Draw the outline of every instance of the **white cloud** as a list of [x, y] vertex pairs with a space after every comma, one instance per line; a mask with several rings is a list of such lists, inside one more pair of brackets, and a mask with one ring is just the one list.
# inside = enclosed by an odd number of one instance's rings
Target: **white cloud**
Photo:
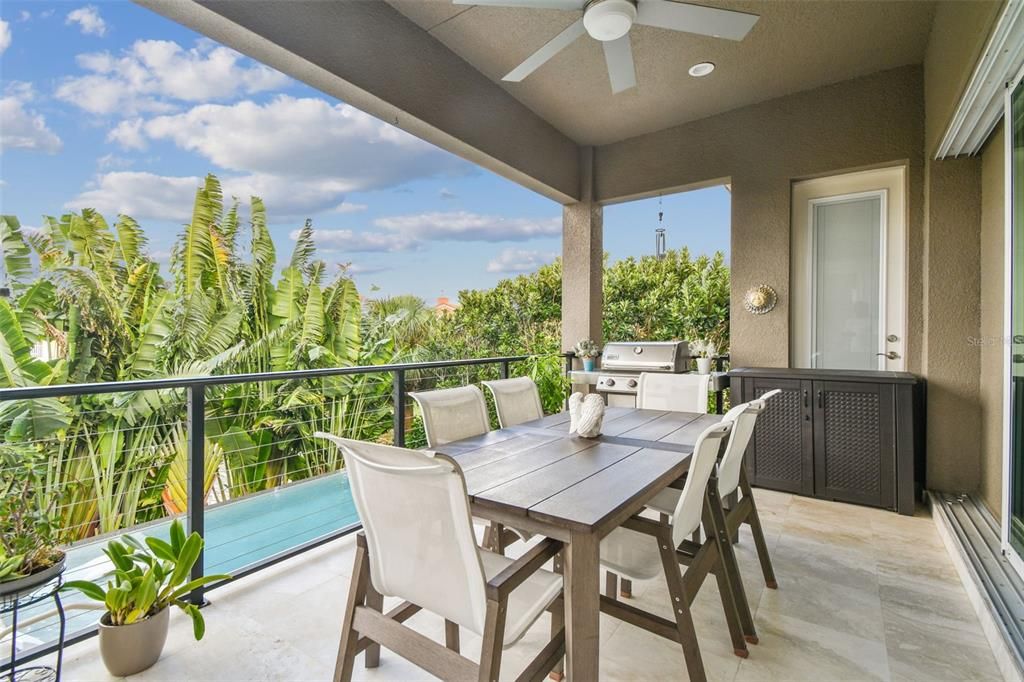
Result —
[[127, 149], [144, 149], [149, 142], [165, 140], [205, 158], [211, 167], [222, 169], [226, 195], [230, 190], [242, 198], [253, 194], [263, 198], [273, 221], [309, 216], [322, 211], [355, 213], [366, 210], [366, 205], [343, 201], [349, 192], [392, 187], [418, 178], [464, 173], [472, 169], [467, 163], [396, 128], [344, 104], [333, 104], [321, 99], [280, 96], [265, 104], [243, 101], [232, 105], [202, 104], [180, 114], [123, 120], [108, 133], [107, 139]]
[[19, 11], [19, 22], [23, 22], [28, 21], [32, 18], [31, 12], [24, 10]]
[[123, 120], [109, 132], [105, 141], [118, 143], [123, 149], [141, 150], [145, 149], [147, 145], [146, 140], [142, 132], [143, 119], [138, 119]]
[[[483, 215], [460, 211], [444, 213], [429, 213], [378, 218], [372, 222], [378, 230], [357, 232], [349, 229], [316, 229], [313, 234], [318, 246], [326, 249], [350, 252], [396, 252], [423, 249], [428, 241], [521, 241], [560, 234], [561, 224], [558, 218], [544, 219], [512, 218]], [[553, 260], [554, 254], [508, 249], [504, 254], [532, 254]], [[294, 240], [300, 232], [296, 230], [289, 235]]]
[[47, 126], [44, 116], [26, 106], [35, 96], [30, 84], [16, 81], [10, 83], [0, 101], [0, 152], [7, 149], [21, 149], [39, 151], [50, 154], [58, 153], [64, 145], [58, 135]]
[[71, 209], [93, 208], [104, 214], [113, 215], [124, 213], [138, 219], [147, 218], [188, 221], [196, 189], [202, 184], [202, 178], [194, 176], [186, 177], [173, 177], [161, 176], [146, 172], [123, 171], [107, 173], [98, 177], [94, 185], [64, 206]]
[[536, 238], [557, 236], [561, 234], [561, 218], [510, 218], [459, 211], [451, 212], [431, 212], [409, 215], [378, 218], [373, 223], [382, 229], [421, 240], [490, 241], [522, 241]]
[[[318, 247], [330, 251], [339, 251], [349, 253], [384, 252], [392, 252], [413, 250], [419, 248], [420, 244], [414, 240], [398, 235], [394, 235], [377, 232], [356, 232], [346, 229], [315, 229], [313, 237]], [[299, 230], [295, 230], [289, 234], [292, 239], [298, 238]]]
[[394, 269], [392, 267], [381, 265], [371, 265], [356, 263], [350, 263], [345, 270], [350, 274], [359, 275], [365, 275], [376, 274]]
[[282, 95], [265, 104], [245, 101], [230, 105], [204, 104], [180, 114], [158, 116], [145, 122], [141, 128], [150, 140], [170, 140], [180, 148], [198, 153], [219, 167], [242, 172], [317, 178], [331, 178], [351, 191], [395, 186], [413, 179], [469, 170], [467, 163], [399, 129], [345, 104], [334, 104], [319, 98], [295, 98]]
[[97, 160], [97, 168], [101, 170], [118, 169], [128, 168], [133, 164], [132, 160], [111, 153], [100, 157]]
[[150, 112], [165, 113], [176, 110], [178, 102], [194, 102], [229, 99], [244, 94], [251, 94], [279, 88], [290, 83], [288, 77], [264, 65], [252, 62], [233, 50], [205, 40], [197, 41], [195, 47], [187, 50], [176, 42], [159, 40], [140, 40], [116, 56], [108, 52], [78, 54], [76, 62], [88, 74], [67, 78], [57, 87], [57, 97], [90, 113], [101, 114]]
[[[189, 220], [195, 191], [202, 183], [202, 178], [195, 176], [164, 176], [148, 172], [115, 170], [100, 175], [79, 195], [65, 204], [65, 208], [78, 209], [89, 207], [106, 214], [126, 213], [137, 219]], [[220, 177], [225, 198], [237, 197], [244, 203], [253, 195], [263, 199], [272, 220], [285, 220], [313, 215], [331, 209], [343, 194], [343, 188], [329, 180], [292, 179], [262, 174]]]
[[345, 214], [357, 213], [366, 211], [368, 208], [367, 204], [352, 203], [345, 201], [335, 207], [334, 212]]
[[104, 36], [107, 31], [107, 24], [100, 15], [98, 8], [93, 5], [88, 5], [74, 10], [69, 13], [66, 18], [65, 23], [69, 25], [74, 24], [78, 24], [82, 33], [88, 35], [94, 35], [100, 37]]
[[457, 198], [456, 194], [447, 188], [442, 188], [439, 192], [439, 198], [447, 200], [453, 200]]
[[554, 261], [557, 257], [557, 253], [532, 250], [526, 250], [509, 248], [504, 250], [488, 263], [486, 272], [507, 274], [533, 272], [541, 266]]
[[10, 26], [8, 22], [0, 19], [0, 55], [10, 46], [12, 38], [11, 37]]

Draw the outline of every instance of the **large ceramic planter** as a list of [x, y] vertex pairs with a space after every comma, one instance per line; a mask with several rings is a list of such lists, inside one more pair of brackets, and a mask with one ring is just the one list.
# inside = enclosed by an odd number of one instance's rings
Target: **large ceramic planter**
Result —
[[123, 677], [137, 673], [150, 668], [160, 657], [167, 637], [170, 609], [165, 607], [160, 612], [141, 621], [129, 625], [115, 626], [110, 624], [109, 614], [104, 614], [99, 623], [99, 642], [102, 659], [109, 672], [116, 677]]
[[57, 578], [65, 569], [66, 556], [62, 556], [60, 560], [48, 568], [24, 577], [0, 583], [0, 600], [11, 598], [31, 592], [37, 588], [50, 582]]

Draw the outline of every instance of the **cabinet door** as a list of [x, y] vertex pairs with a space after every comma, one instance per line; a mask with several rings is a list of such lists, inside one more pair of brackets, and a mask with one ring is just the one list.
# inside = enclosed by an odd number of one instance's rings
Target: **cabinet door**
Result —
[[894, 507], [895, 451], [894, 397], [892, 385], [845, 382], [814, 381], [814, 495], [823, 498], [889, 508]]
[[807, 495], [813, 494], [813, 445], [810, 402], [811, 382], [792, 379], [760, 378], [743, 380], [743, 401], [750, 401], [771, 390], [781, 389], [781, 393], [770, 400], [764, 413], [758, 416], [754, 434], [747, 453], [746, 466], [752, 485]]

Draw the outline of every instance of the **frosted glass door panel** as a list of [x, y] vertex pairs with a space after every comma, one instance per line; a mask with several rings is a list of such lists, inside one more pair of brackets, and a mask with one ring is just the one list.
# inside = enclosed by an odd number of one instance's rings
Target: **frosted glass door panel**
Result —
[[881, 308], [881, 286], [880, 281], [883, 197], [876, 195], [838, 200], [825, 200], [812, 204], [813, 302], [812, 337], [812, 367], [838, 369], [878, 369], [879, 331]]

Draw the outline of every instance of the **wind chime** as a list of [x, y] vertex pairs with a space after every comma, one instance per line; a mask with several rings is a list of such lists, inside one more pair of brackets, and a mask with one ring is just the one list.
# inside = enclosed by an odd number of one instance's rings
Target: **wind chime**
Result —
[[656, 235], [655, 250], [655, 255], [658, 260], [663, 260], [666, 255], [666, 232], [663, 223], [662, 196], [659, 194], [658, 226], [655, 231]]

